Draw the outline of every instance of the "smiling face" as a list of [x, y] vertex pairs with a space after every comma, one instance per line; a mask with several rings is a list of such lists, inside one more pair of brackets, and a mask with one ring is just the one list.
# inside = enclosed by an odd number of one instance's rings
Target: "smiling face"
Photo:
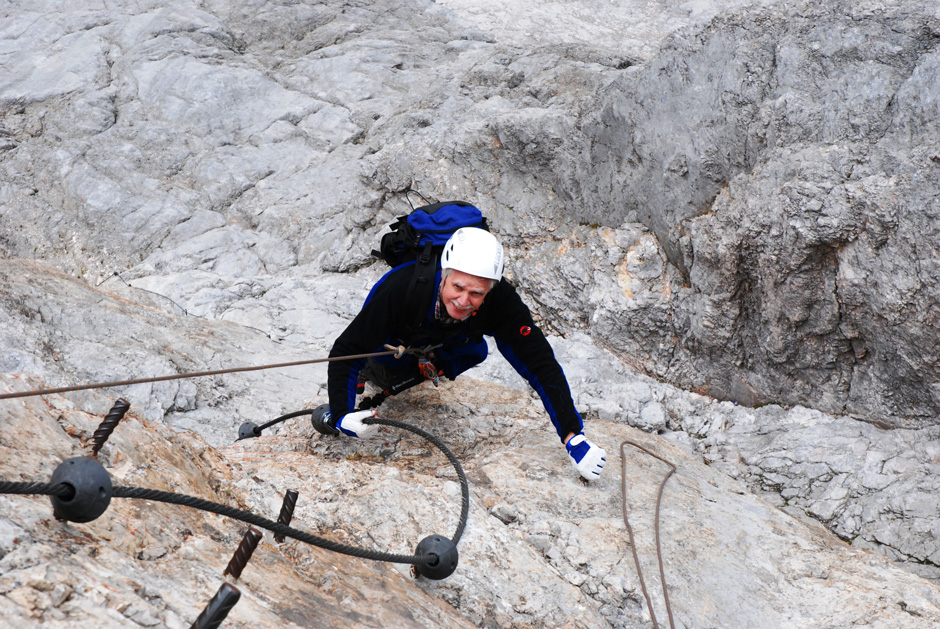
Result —
[[456, 270], [450, 270], [444, 281], [441, 293], [441, 297], [449, 316], [455, 319], [462, 320], [468, 317], [479, 308], [492, 286], [492, 282], [487, 279], [472, 275]]

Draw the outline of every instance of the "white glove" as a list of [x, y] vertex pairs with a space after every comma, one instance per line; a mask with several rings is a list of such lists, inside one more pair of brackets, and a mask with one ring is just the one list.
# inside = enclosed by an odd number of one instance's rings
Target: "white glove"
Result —
[[364, 410], [350, 413], [337, 420], [335, 427], [345, 434], [353, 437], [362, 438], [367, 438], [375, 434], [378, 429], [378, 425], [364, 423], [363, 420], [375, 416], [375, 410]]
[[565, 446], [574, 465], [582, 477], [588, 480], [594, 480], [598, 478], [606, 462], [606, 451], [587, 440], [583, 433], [578, 433], [567, 442]]

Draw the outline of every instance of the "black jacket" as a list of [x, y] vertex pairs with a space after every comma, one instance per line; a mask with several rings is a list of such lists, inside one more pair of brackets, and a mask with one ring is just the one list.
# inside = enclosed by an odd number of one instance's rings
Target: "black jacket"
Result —
[[[434, 299], [422, 324], [416, 329], [409, 329], [405, 300], [413, 266], [406, 264], [391, 270], [371, 290], [362, 309], [336, 341], [330, 353], [331, 357], [352, 355], [382, 351], [386, 343], [396, 346], [417, 347], [442, 343], [434, 363], [450, 380], [487, 357], [483, 335], [494, 337], [500, 352], [539, 395], [560, 437], [583, 430], [582, 419], [575, 408], [566, 378], [547, 339], [533, 321], [529, 310], [512, 286], [504, 278], [489, 292], [479, 310], [465, 321], [446, 325], [434, 317]], [[365, 360], [330, 362], [328, 369], [328, 389], [330, 408], [334, 417], [341, 417], [355, 408], [358, 375]], [[416, 360], [409, 355], [399, 359], [392, 359], [395, 367], [406, 368]], [[440, 271], [437, 272], [435, 291], [440, 284]]]

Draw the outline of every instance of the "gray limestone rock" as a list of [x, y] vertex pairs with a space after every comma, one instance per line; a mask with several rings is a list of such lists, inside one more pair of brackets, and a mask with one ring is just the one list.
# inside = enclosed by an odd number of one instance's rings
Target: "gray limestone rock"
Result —
[[[267, 555], [266, 572], [245, 584], [254, 593], [277, 583], [292, 595], [255, 594], [239, 622], [253, 626], [302, 626], [313, 613], [336, 626], [367, 622], [389, 625], [649, 626], [649, 617], [623, 540], [617, 445], [631, 437], [681, 464], [664, 502], [666, 572], [680, 622], [686, 626], [922, 626], [937, 621], [937, 362], [938, 14], [933, 6], [895, 0], [836, 2], [492, 2], [488, 0], [305, 2], [64, 3], [44, 0], [0, 10], [0, 369], [8, 391], [323, 357], [384, 269], [369, 256], [384, 229], [419, 194], [476, 201], [510, 252], [507, 271], [554, 344], [591, 437], [607, 447], [609, 468], [596, 486], [579, 485], [532, 391], [497, 354], [463, 380], [387, 403], [387, 412], [439, 432], [466, 463], [474, 490], [462, 572], [441, 584], [414, 583], [395, 567], [362, 567], [298, 549]], [[182, 488], [274, 513], [276, 492], [306, 482], [317, 489], [302, 521], [359, 542], [410, 550], [417, 536], [450, 528], [458, 492], [453, 473], [415, 440], [389, 435], [372, 445], [311, 439], [311, 429], [294, 422], [232, 447], [238, 426], [323, 401], [325, 366], [311, 366], [137, 385], [110, 391], [130, 398], [140, 428], [115, 437], [100, 455], [119, 478]], [[218, 558], [241, 533], [233, 526], [159, 509], [119, 511], [119, 524], [93, 524], [86, 538], [51, 521], [42, 500], [0, 497], [0, 613], [24, 626], [159, 624], [184, 627], [218, 582]], [[93, 391], [0, 405], [3, 425], [23, 432], [0, 434], [2, 476], [41, 479], [88, 438], [105, 401]], [[631, 452], [628, 491], [645, 560], [652, 558], [650, 512], [660, 464]], [[657, 618], [665, 619], [653, 565], [647, 565]]]
[[[935, 259], [938, 170], [936, 93], [938, 22], [934, 9], [903, 2], [836, 3], [814, 8], [786, 3], [716, 18], [706, 30], [685, 30], [669, 38], [651, 62], [632, 69], [600, 92], [598, 107], [586, 114], [556, 164], [568, 197], [582, 208], [581, 219], [616, 227], [624, 220], [646, 224], [685, 281], [671, 302], [670, 328], [650, 331], [634, 323], [622, 333], [595, 337], [638, 360], [647, 371], [721, 398], [752, 405], [770, 402], [807, 405], [830, 413], [851, 414], [910, 427], [933, 423], [938, 412], [934, 305], [940, 296], [930, 260]], [[651, 348], [669, 337], [672, 351], [662, 355]], [[646, 350], [636, 353], [636, 336], [645, 339]], [[662, 318], [654, 309], [648, 319]]]

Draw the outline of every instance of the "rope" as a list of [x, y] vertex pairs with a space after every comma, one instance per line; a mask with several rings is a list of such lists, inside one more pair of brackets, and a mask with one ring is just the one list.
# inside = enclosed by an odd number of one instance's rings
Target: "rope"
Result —
[[266, 365], [230, 368], [218, 370], [188, 373], [101, 383], [78, 385], [65, 387], [0, 394], [0, 400], [69, 392], [83, 390], [114, 387], [182, 379], [242, 372], [255, 371], [304, 365], [326, 362], [353, 360], [381, 356], [394, 355], [399, 358], [402, 354], [410, 351], [402, 347], [394, 348], [386, 344], [389, 349], [385, 351], [345, 356], [313, 359]]
[[630, 445], [655, 458], [667, 464], [670, 468], [659, 487], [656, 500], [655, 521], [655, 529], [656, 549], [663, 593], [670, 627], [674, 629], [675, 625], [665, 575], [661, 547], [660, 524], [660, 511], [663, 493], [666, 483], [676, 470], [676, 466], [669, 461], [639, 444], [629, 440], [624, 440], [620, 446], [621, 457], [623, 462], [621, 489], [622, 488], [623, 519], [627, 529], [632, 553], [637, 570], [642, 592], [646, 601], [653, 623], [654, 629], [659, 627], [650, 596], [646, 587], [639, 558], [636, 547], [634, 534], [628, 518], [627, 502], [626, 461], [625, 446]]

